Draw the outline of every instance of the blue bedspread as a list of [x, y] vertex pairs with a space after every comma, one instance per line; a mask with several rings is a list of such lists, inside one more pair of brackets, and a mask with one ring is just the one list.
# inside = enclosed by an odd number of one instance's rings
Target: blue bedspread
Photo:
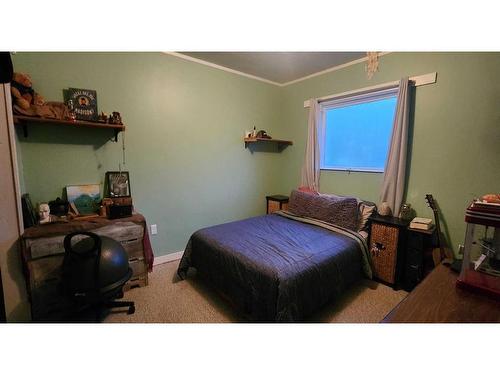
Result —
[[271, 214], [228, 223], [198, 230], [191, 236], [179, 266], [178, 273], [181, 278], [185, 278], [189, 267], [195, 267], [198, 274], [209, 282], [225, 295], [253, 321], [300, 321], [340, 294], [350, 285], [362, 277], [364, 272], [370, 276], [367, 266], [366, 243], [356, 233], [329, 226], [324, 223], [283, 214]]

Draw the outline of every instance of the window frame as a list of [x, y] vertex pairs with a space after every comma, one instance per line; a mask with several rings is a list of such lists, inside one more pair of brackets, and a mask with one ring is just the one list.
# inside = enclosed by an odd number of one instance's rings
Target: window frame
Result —
[[[328, 110], [372, 102], [395, 97], [397, 98], [399, 87], [397, 86], [387, 88], [379, 89], [367, 92], [346, 95], [326, 100], [319, 103], [319, 117], [320, 121], [319, 128], [319, 132], [320, 170], [342, 171], [353, 172], [378, 173], [384, 173], [385, 169], [385, 163], [383, 168], [354, 167], [350, 168], [346, 167], [339, 167], [325, 166], [324, 160], [325, 156], [326, 113]], [[396, 114], [395, 110], [394, 117]]]

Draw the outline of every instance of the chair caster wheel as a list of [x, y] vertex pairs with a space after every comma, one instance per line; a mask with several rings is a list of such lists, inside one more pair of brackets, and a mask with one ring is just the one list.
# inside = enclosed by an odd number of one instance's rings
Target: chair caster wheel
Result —
[[135, 306], [130, 306], [127, 312], [128, 315], [134, 314], [135, 312]]

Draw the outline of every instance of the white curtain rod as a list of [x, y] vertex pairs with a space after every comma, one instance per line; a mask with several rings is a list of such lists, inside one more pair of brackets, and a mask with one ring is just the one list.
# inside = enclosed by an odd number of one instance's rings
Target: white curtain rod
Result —
[[[399, 85], [399, 80], [372, 86], [350, 91], [332, 95], [317, 98], [318, 102], [321, 102], [337, 98], [342, 97], [348, 96], [354, 94], [368, 92], [381, 89], [393, 87]], [[432, 73], [410, 77], [409, 80], [413, 82], [414, 86], [421, 86], [435, 83], [437, 79], [437, 71]], [[304, 101], [304, 108], [309, 108], [309, 100]]]

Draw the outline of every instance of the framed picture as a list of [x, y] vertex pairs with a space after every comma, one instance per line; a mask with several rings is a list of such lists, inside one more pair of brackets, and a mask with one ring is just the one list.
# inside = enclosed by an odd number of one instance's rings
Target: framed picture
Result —
[[129, 173], [124, 171], [111, 171], [106, 173], [107, 193], [108, 197], [114, 198], [117, 197], [129, 197], [131, 196], [129, 176]]
[[33, 207], [32, 201], [31, 200], [29, 194], [23, 194], [21, 198], [22, 206], [23, 220], [23, 224], [25, 228], [28, 228], [33, 226], [36, 225], [38, 218], [36, 213]]
[[100, 193], [100, 184], [90, 184], [88, 185], [71, 185], [66, 187], [67, 199], [70, 205], [73, 204], [76, 206], [78, 213], [84, 215], [92, 214], [98, 212], [99, 210], [101, 198]]
[[66, 103], [69, 105], [71, 102], [77, 120], [96, 121], [98, 120], [97, 95], [95, 90], [73, 88], [69, 88], [66, 95], [67, 99]]

